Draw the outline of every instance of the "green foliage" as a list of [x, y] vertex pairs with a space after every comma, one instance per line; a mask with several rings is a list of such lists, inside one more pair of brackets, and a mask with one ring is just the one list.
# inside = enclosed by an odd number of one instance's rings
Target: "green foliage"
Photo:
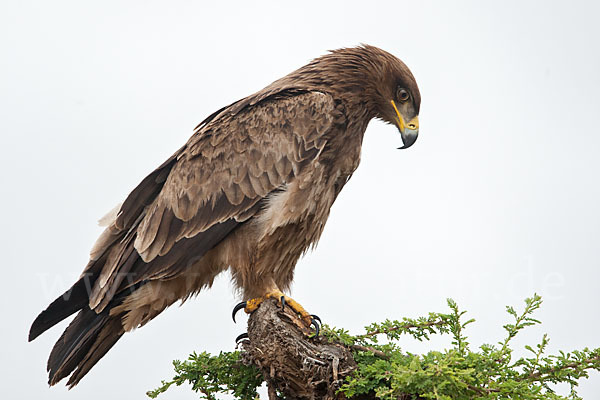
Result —
[[[364, 334], [353, 336], [345, 330], [323, 326], [323, 334], [328, 340], [342, 343], [352, 348], [358, 367], [339, 390], [348, 398], [373, 393], [380, 399], [396, 399], [403, 395], [440, 400], [485, 399], [548, 399], [580, 399], [576, 392], [577, 380], [588, 377], [588, 370], [600, 370], [600, 349], [586, 349], [552, 355], [545, 354], [549, 340], [546, 334], [536, 346], [525, 345], [528, 356], [513, 361], [513, 350], [510, 346], [512, 339], [524, 328], [541, 323], [532, 317], [543, 301], [539, 295], [526, 299], [524, 310], [519, 313], [512, 307], [505, 308], [513, 321], [503, 326], [507, 335], [495, 345], [485, 344], [472, 351], [464, 331], [466, 326], [473, 323], [473, 318], [463, 322], [465, 311], [461, 311], [453, 300], [448, 299], [450, 314], [431, 313], [426, 317], [416, 319], [388, 320], [366, 326]], [[200, 392], [203, 399], [216, 400], [219, 393], [230, 392], [239, 400], [251, 400], [257, 398], [256, 389], [263, 381], [257, 369], [240, 364], [238, 351], [211, 356], [206, 353], [194, 354], [184, 363], [174, 361], [176, 376], [148, 395], [153, 398], [173, 384], [191, 383], [193, 390]], [[443, 351], [431, 351], [425, 354], [413, 354], [402, 351], [396, 342], [403, 336], [410, 336], [420, 341], [427, 340], [434, 334], [450, 334], [452, 347]], [[557, 394], [551, 385], [563, 382], [571, 386], [567, 396]]]
[[217, 357], [205, 352], [198, 354], [194, 353], [189, 356], [187, 361], [182, 362], [177, 360], [173, 361], [176, 376], [170, 381], [162, 381], [161, 387], [146, 393], [150, 398], [156, 398], [159, 394], [164, 392], [173, 384], [178, 386], [186, 382], [192, 384], [192, 390], [199, 392], [201, 399], [216, 400], [216, 394], [223, 393], [232, 393], [236, 399], [250, 400], [258, 398], [257, 389], [263, 382], [262, 376], [256, 367], [242, 365], [240, 361], [240, 352], [221, 352]]

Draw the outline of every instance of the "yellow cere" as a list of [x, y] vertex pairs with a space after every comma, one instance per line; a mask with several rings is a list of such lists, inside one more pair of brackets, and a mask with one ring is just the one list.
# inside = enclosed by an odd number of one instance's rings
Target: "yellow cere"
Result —
[[418, 118], [416, 115], [407, 125], [409, 129], [414, 130], [418, 130], [419, 128], [419, 123]]

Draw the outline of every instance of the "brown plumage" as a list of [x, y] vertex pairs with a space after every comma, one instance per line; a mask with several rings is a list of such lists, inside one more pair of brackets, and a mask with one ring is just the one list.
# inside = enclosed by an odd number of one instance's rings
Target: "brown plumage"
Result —
[[407, 67], [392, 55], [371, 45], [332, 51], [254, 94], [217, 111], [202, 122], [187, 143], [136, 187], [113, 216], [92, 250], [90, 260], [79, 280], [37, 317], [30, 330], [30, 341], [74, 312], [79, 312], [55, 345], [48, 361], [49, 381], [51, 385], [70, 375], [67, 385], [74, 386], [116, 342], [124, 333], [145, 324], [177, 300], [184, 300], [211, 285], [218, 274], [229, 268], [235, 284], [246, 299], [263, 296], [268, 291], [289, 289], [298, 257], [319, 239], [333, 202], [358, 165], [363, 135], [370, 120], [376, 117], [399, 126], [406, 148], [416, 140], [420, 95], [416, 82]]

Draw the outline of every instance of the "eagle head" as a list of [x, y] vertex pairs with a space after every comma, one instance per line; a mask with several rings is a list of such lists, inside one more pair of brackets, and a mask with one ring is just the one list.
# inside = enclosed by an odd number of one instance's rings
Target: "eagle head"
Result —
[[369, 69], [372, 75], [370, 81], [376, 87], [370, 92], [375, 108], [375, 116], [384, 121], [396, 125], [402, 137], [403, 145], [400, 149], [408, 148], [416, 142], [419, 130], [419, 123], [418, 116], [420, 108], [421, 96], [415, 79], [408, 67], [400, 60], [391, 54], [372, 46], [362, 47], [368, 52], [371, 59], [371, 63], [374, 67]]
[[310, 64], [298, 71], [304, 76], [314, 77], [319, 84], [325, 83], [328, 89], [336, 91], [349, 102], [365, 111], [365, 119], [377, 118], [391, 124], [395, 124], [399, 129], [403, 143], [402, 149], [412, 146], [417, 139], [419, 127], [418, 115], [420, 107], [421, 96], [415, 79], [408, 67], [395, 56], [379, 48], [364, 44], [357, 47], [337, 49], [315, 60]]

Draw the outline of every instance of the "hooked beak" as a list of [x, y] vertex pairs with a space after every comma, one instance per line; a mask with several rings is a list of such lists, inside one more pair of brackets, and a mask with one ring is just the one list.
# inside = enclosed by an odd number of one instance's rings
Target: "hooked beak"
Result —
[[400, 131], [403, 143], [403, 146], [398, 149], [404, 149], [408, 148], [413, 145], [416, 141], [418, 136], [419, 125], [418, 116], [416, 116], [407, 123], [406, 124], [402, 115], [398, 110], [394, 101], [390, 100], [391, 103], [397, 115], [396, 121], [398, 128]]

